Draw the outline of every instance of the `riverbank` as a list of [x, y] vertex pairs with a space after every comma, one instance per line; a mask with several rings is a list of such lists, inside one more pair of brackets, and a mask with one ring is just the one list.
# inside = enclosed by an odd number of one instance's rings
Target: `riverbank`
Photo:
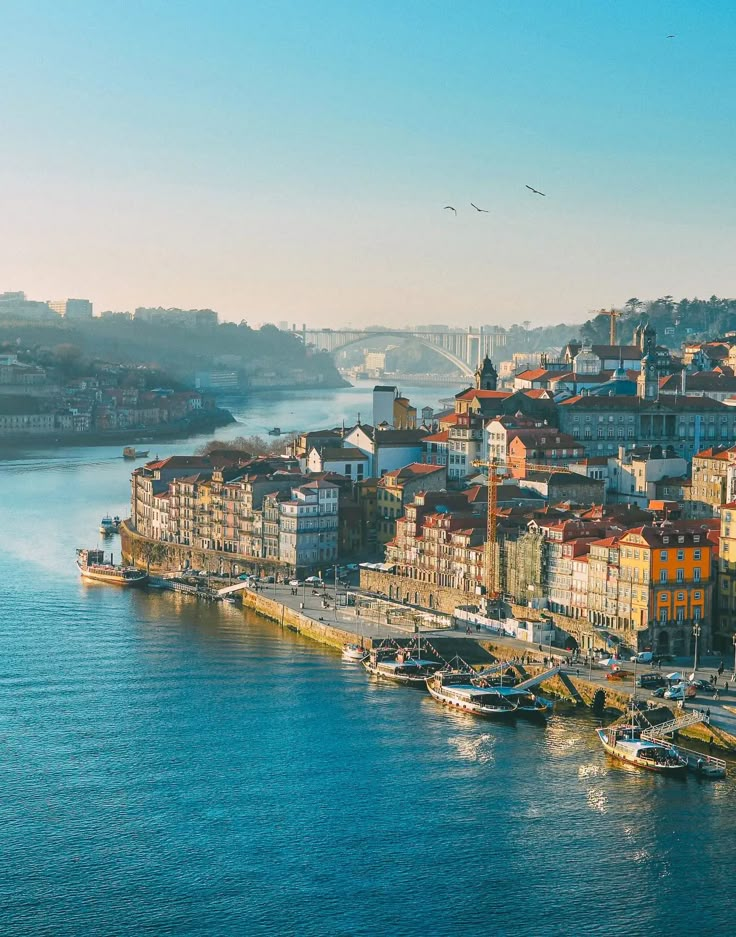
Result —
[[[339, 649], [345, 644], [358, 643], [368, 648], [389, 638], [401, 645], [417, 638], [412, 631], [381, 624], [357, 616], [354, 625], [343, 620], [331, 622], [325, 619], [332, 613], [321, 606], [321, 598], [292, 599], [290, 592], [291, 606], [275, 593], [279, 587], [274, 586], [272, 596], [245, 588], [239, 591], [244, 608], [318, 643]], [[609, 721], [624, 714], [629, 707], [634, 685], [621, 682], [611, 683], [604, 672], [585, 668], [570, 660], [565, 653], [555, 649], [555, 663], [561, 664], [560, 671], [538, 684], [542, 693], [571, 706], [591, 709], [602, 717], [607, 713]], [[516, 641], [512, 644], [496, 637], [473, 635], [450, 628], [440, 631], [422, 632], [426, 639], [443, 659], [449, 660], [456, 656], [477, 668], [505, 661], [517, 671], [522, 680], [539, 676], [550, 669], [549, 659], [534, 646]], [[680, 736], [725, 753], [736, 754], [736, 725], [732, 725], [726, 709], [701, 701], [688, 707], [711, 712], [711, 721], [686, 727], [679, 732]], [[658, 699], [650, 712], [657, 725], [680, 713], [675, 703]], [[300, 607], [293, 607], [296, 600]]]
[[93, 431], [84, 433], [12, 434], [0, 436], [0, 459], [16, 458], [25, 451], [61, 446], [72, 448], [110, 445], [118, 443], [122, 445], [144, 445], [148, 443], [176, 441], [208, 433], [238, 422], [229, 410], [218, 407], [211, 411], [202, 411], [195, 417], [173, 423], [160, 424], [123, 430]]

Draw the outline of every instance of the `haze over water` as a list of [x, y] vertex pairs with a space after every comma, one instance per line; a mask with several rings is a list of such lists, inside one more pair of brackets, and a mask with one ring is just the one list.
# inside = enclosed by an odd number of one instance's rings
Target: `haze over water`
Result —
[[[183, 597], [83, 585], [74, 566], [74, 547], [94, 544], [103, 513], [126, 511], [129, 469], [117, 446], [35, 453], [27, 460], [0, 462], [0, 519], [5, 536], [0, 561], [3, 607], [0, 623], [0, 830], [0, 932], [4, 935], [402, 934], [645, 934], [684, 928], [705, 934], [730, 932], [733, 918], [731, 851], [736, 833], [736, 785], [661, 778], [614, 766], [602, 755], [588, 715], [555, 717], [548, 726], [500, 726], [445, 711], [420, 692], [378, 684], [334, 653], [233, 607], [205, 605]], [[275, 424], [287, 428], [339, 423], [365, 392], [349, 390], [292, 396], [286, 412], [273, 394], [238, 404], [244, 425], [227, 429], [231, 435], [255, 433]], [[409, 390], [415, 402], [434, 403], [444, 389]], [[162, 455], [195, 448], [191, 441], [157, 448]]]

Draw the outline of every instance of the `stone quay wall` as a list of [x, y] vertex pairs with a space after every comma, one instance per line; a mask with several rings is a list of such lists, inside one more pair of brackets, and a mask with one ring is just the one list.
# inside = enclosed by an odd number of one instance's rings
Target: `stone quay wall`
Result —
[[398, 575], [374, 570], [360, 569], [360, 586], [363, 590], [383, 594], [398, 602], [450, 614], [459, 606], [476, 605], [480, 608], [484, 605], [484, 598], [451, 588], [436, 586]]
[[[340, 648], [347, 643], [360, 643], [361, 639], [357, 634], [343, 630], [327, 623], [316, 621], [285, 605], [260, 593], [245, 589], [241, 592], [243, 607], [275, 622], [281, 626], [306, 636], [322, 644]], [[370, 646], [370, 639], [365, 639], [363, 645]]]

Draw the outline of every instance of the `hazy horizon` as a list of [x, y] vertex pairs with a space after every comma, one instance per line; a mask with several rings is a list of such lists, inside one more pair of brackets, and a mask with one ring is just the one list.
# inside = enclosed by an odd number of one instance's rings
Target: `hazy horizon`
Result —
[[597, 309], [637, 297], [735, 295], [733, 275], [736, 117], [733, 97], [735, 8], [723, 1], [696, 7], [681, 0], [659, 10], [626, 0], [610, 6], [543, 2], [442, 4], [216, 3], [107, 5], [9, 1], [3, 5], [0, 71], [7, 92], [0, 107], [4, 132], [0, 176], [5, 211], [0, 219], [0, 291], [18, 289], [37, 299], [87, 297], [100, 310], [145, 306], [211, 307], [229, 321], [306, 323], [311, 327], [440, 323], [455, 325], [580, 322]]

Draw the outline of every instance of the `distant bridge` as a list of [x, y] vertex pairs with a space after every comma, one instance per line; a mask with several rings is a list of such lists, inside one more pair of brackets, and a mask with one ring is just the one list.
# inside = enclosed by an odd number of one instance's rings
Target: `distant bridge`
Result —
[[410, 339], [435, 351], [454, 364], [463, 375], [472, 376], [475, 369], [485, 356], [494, 357], [498, 349], [506, 345], [506, 332], [500, 329], [478, 329], [470, 327], [466, 330], [442, 331], [438, 330], [426, 331], [413, 331], [384, 329], [378, 330], [364, 330], [302, 329], [301, 334], [305, 345], [311, 345], [320, 350], [333, 354], [348, 346], [379, 337], [389, 337], [406, 340]]

